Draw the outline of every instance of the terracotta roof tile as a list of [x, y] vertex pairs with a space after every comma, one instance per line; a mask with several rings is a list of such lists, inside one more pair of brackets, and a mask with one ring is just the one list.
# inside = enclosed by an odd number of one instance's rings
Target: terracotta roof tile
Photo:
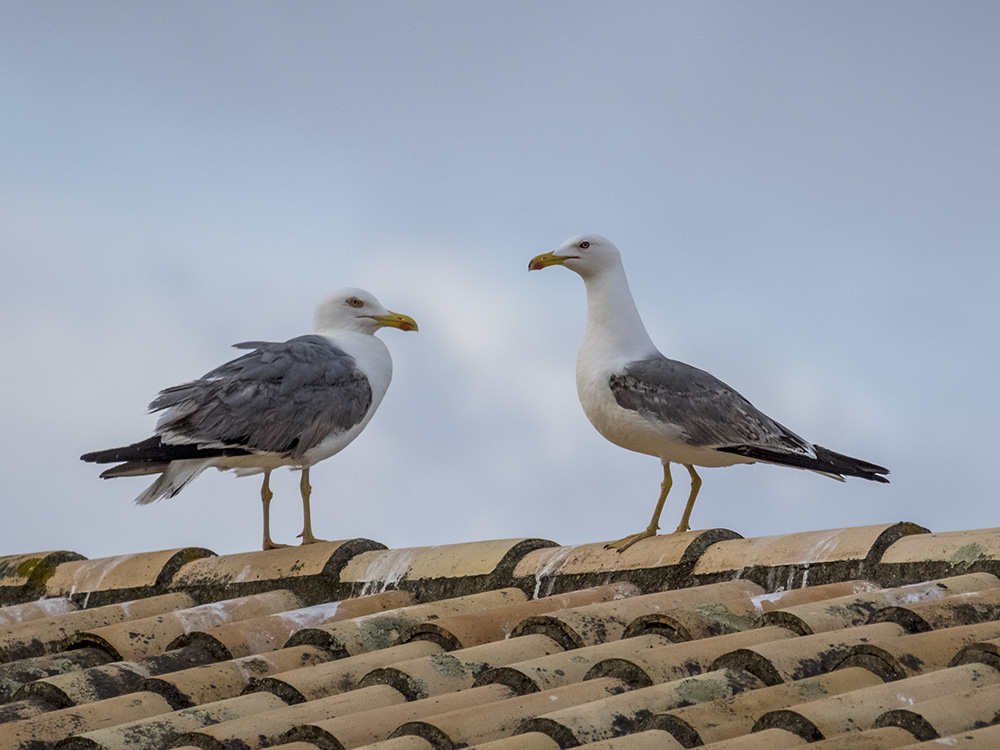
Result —
[[923, 535], [919, 538], [899, 540], [888, 549], [882, 559], [882, 564], [902, 580], [924, 580], [971, 572], [982, 571], [1000, 575], [1000, 528], [934, 533]]
[[488, 669], [505, 664], [543, 657], [562, 651], [561, 647], [545, 635], [531, 635], [519, 638], [494, 640], [481, 645], [449, 652], [420, 657], [371, 670], [359, 683], [359, 687], [378, 684], [390, 685], [406, 696], [407, 700], [415, 700], [472, 687], [479, 676]]
[[124, 721], [130, 721], [155, 716], [169, 716], [172, 708], [162, 697], [154, 694], [135, 693], [104, 701], [66, 708], [45, 713], [35, 717], [0, 725], [0, 746], [7, 748], [29, 748], [35, 743], [54, 742], [70, 734], [117, 725]]
[[178, 637], [169, 644], [168, 648], [196, 647], [219, 655], [219, 658], [236, 658], [275, 650], [286, 644], [292, 635], [304, 629], [386, 611], [399, 609], [414, 604], [413, 598], [407, 592], [391, 591], [380, 594], [342, 601], [332, 601], [270, 615], [220, 625], [204, 630], [195, 630]]
[[[474, 750], [560, 750], [560, 746], [551, 738], [546, 735], [535, 732], [529, 732], [514, 736], [477, 744], [470, 747]], [[378, 744], [374, 744], [365, 750], [376, 748], [380, 750], [393, 750], [388, 747], [379, 747]], [[388, 742], [402, 741], [403, 738], [396, 738]], [[426, 744], [431, 747], [430, 743]]]
[[374, 549], [384, 549], [384, 545], [365, 539], [353, 539], [229, 555], [190, 562], [179, 570], [172, 583], [173, 587], [194, 593], [201, 601], [214, 601], [281, 588], [292, 590], [307, 604], [345, 598], [347, 593], [338, 589], [340, 571], [355, 556]]
[[299, 630], [285, 645], [290, 646], [304, 644], [317, 645], [339, 655], [356, 654], [393, 645], [405, 630], [426, 620], [472, 612], [488, 610], [518, 602], [524, 602], [528, 598], [518, 589], [509, 588], [490, 591], [422, 604]]
[[[808, 745], [810, 750], [889, 750], [893, 748], [912, 747], [913, 735], [906, 731], [897, 727], [884, 727], [846, 735], [842, 735], [826, 740], [822, 740]], [[932, 750], [925, 746], [922, 750]]]
[[886, 607], [873, 611], [866, 622], [897, 622], [912, 633], [1000, 619], [1000, 586], [979, 591], [971, 591], [935, 600], [914, 602], [903, 605]]
[[588, 706], [621, 694], [625, 687], [620, 682], [611, 678], [603, 678], [569, 685], [545, 691], [514, 697], [484, 706], [469, 707], [432, 715], [400, 725], [391, 736], [414, 735], [425, 738], [437, 747], [457, 747], [499, 739], [513, 734], [524, 722], [553, 709], [571, 710], [563, 707]]
[[[138, 689], [157, 693], [165, 697], [174, 708], [183, 708], [217, 701], [238, 696], [252, 684], [257, 684], [275, 674], [286, 674], [301, 670], [308, 670], [326, 662], [332, 657], [329, 653], [311, 646], [299, 646], [175, 671], [143, 680]], [[283, 694], [277, 694], [291, 704], [298, 701], [289, 699]]]
[[167, 591], [177, 571], [193, 560], [214, 556], [211, 551], [201, 548], [181, 548], [153, 552], [122, 555], [113, 557], [65, 562], [58, 565], [45, 582], [45, 595], [52, 597], [72, 597], [76, 600], [86, 602], [87, 607], [139, 598]]
[[181, 593], [171, 593], [119, 604], [111, 604], [30, 621], [0, 631], [0, 660], [5, 662], [55, 652], [66, 639], [82, 629], [90, 628], [152, 616], [191, 606], [195, 603], [189, 595]]
[[66, 562], [85, 559], [82, 555], [68, 551], [48, 551], [4, 556], [0, 556], [0, 601], [9, 605], [37, 600], [46, 595], [45, 588], [46, 582], [53, 574], [57, 566]]
[[727, 541], [712, 545], [694, 566], [694, 574], [706, 580], [728, 579], [736, 575], [758, 582], [770, 592], [782, 586], [787, 589], [864, 577], [877, 567], [885, 551], [899, 539], [909, 535], [927, 533], [926, 529], [911, 523], [898, 523]]
[[453, 615], [439, 620], [419, 622], [403, 631], [398, 638], [400, 642], [416, 639], [432, 640], [449, 649], [464, 648], [483, 644], [511, 636], [519, 625], [530, 618], [557, 612], [559, 617], [582, 611], [590, 611], [589, 604], [615, 602], [634, 596], [640, 592], [631, 584], [616, 583], [539, 598], [478, 612]]
[[645, 592], [649, 592], [689, 585], [691, 572], [698, 559], [710, 546], [723, 540], [740, 538], [738, 534], [724, 529], [707, 530], [657, 536], [629, 548], [622, 553], [606, 548], [604, 543], [598, 543], [542, 549], [526, 554], [513, 571], [513, 577], [516, 583], [536, 597], [607, 583], [609, 574], [614, 574], [614, 580], [631, 582]]
[[4, 709], [4, 703], [13, 700], [16, 693], [23, 686], [36, 680], [51, 676], [80, 670], [108, 663], [112, 658], [105, 653], [94, 649], [79, 649], [70, 652], [33, 657], [0, 664], [0, 717]]
[[694, 703], [725, 698], [762, 687], [756, 678], [741, 670], [717, 670], [681, 680], [641, 688], [580, 706], [543, 713], [521, 725], [521, 731], [540, 731], [554, 738], [563, 748], [588, 743], [640, 730], [643, 724], [651, 715]]
[[[942, 737], [927, 744], [917, 743], [900, 746], [902, 750], [931, 750], [935, 748], [946, 748], [958, 750], [996, 750], [1000, 745], [1000, 725], [975, 729]], [[889, 731], [894, 728], [887, 727], [883, 729], [873, 731]]]
[[[618, 657], [610, 656], [596, 664], [585, 674], [587, 678], [599, 676], [612, 676], [636, 686], [667, 682], [710, 671], [713, 663], [723, 655], [744, 648], [796, 637], [795, 633], [787, 629], [771, 626], [716, 637], [669, 644], [647, 650], [634, 649], [630, 655]], [[632, 638], [619, 643], [615, 650], [622, 651], [628, 646]], [[598, 646], [593, 649], [607, 648]]]
[[537, 549], [554, 546], [553, 542], [537, 539], [512, 539], [417, 548], [408, 548], [370, 552], [358, 555], [345, 566], [340, 575], [340, 583], [347, 587], [351, 594], [357, 596], [394, 588], [416, 592], [422, 599], [455, 597], [489, 588], [498, 588], [510, 584], [512, 572], [524, 556]]
[[732, 531], [716, 529], [647, 539], [620, 554], [596, 544], [561, 547], [529, 538], [391, 551], [368, 539], [234, 555], [172, 550], [88, 561], [69, 551], [0, 557], [0, 632], [0, 742], [0, 746], [36, 750], [58, 743], [59, 750], [186, 747], [212, 750], [272, 746], [295, 750], [370, 746], [367, 750], [440, 750], [466, 744], [492, 750], [548, 750], [584, 741], [596, 750], [677, 747], [699, 741], [724, 750], [795, 747], [822, 734], [816, 749], [871, 750], [907, 745], [930, 733], [957, 732], [956, 742], [991, 747], [986, 731], [958, 729], [982, 723], [1000, 685], [1000, 581], [995, 576], [996, 531], [932, 534], [909, 523], [744, 540]]
[[762, 590], [753, 583], [741, 580], [687, 589], [661, 592], [568, 609], [548, 615], [528, 617], [514, 628], [513, 635], [543, 633], [571, 649], [621, 638], [632, 625], [638, 623], [632, 632], [637, 634], [649, 630], [660, 632], [669, 630], [682, 640], [692, 637], [687, 627], [700, 633], [706, 631], [727, 632], [752, 627], [756, 609], [751, 598]]
[[848, 596], [862, 594], [881, 589], [879, 585], [866, 580], [847, 580], [817, 585], [811, 585], [805, 588], [778, 589], [772, 592], [762, 594], [753, 598], [760, 612], [765, 613], [775, 610], [788, 608], [843, 596]]
[[875, 727], [893, 726], [903, 728], [920, 741], [927, 741], [998, 723], [1000, 719], [1000, 684], [993, 684], [918, 702], [907, 708], [894, 709], [883, 714], [875, 721]]
[[282, 696], [290, 703], [296, 703], [356, 689], [362, 678], [375, 669], [423, 657], [444, 653], [444, 649], [439, 645], [429, 641], [413, 641], [408, 643], [334, 660], [317, 666], [291, 669], [256, 682], [255, 689], [270, 691]]
[[292, 729], [283, 737], [283, 741], [310, 741], [322, 748], [337, 747], [354, 748], [385, 739], [398, 727], [405, 723], [426, 717], [474, 706], [492, 704], [515, 697], [510, 688], [498, 685], [488, 685], [396, 705], [384, 710], [376, 709], [302, 724]]
[[824, 697], [801, 704], [789, 703], [788, 707], [761, 714], [755, 728], [780, 728], [796, 734], [811, 742], [873, 728], [877, 718], [887, 711], [940, 695], [968, 690], [976, 686], [1000, 684], [1000, 672], [984, 665], [966, 665], [942, 670], [901, 681], [893, 681], [830, 697]]
[[[592, 667], [600, 663], [615, 661], [617, 656], [635, 658], [650, 649], [668, 644], [669, 640], [659, 634], [654, 633], [548, 655], [516, 662], [500, 667], [494, 667], [482, 673], [476, 681], [476, 685], [491, 684], [504, 684], [521, 693], [545, 690], [581, 681]], [[544, 638], [551, 641], [547, 636], [538, 634], [517, 637], [514, 642], [532, 638]], [[609, 676], [622, 679], [618, 674], [601, 674], [595, 676]]]
[[787, 683], [752, 690], [721, 700], [681, 707], [649, 717], [642, 725], [646, 728], [654, 728], [666, 731], [687, 747], [719, 741], [750, 733], [760, 715], [781, 706], [809, 702], [833, 695], [856, 692], [864, 688], [882, 684], [879, 678], [866, 670], [854, 667]]
[[54, 708], [62, 708], [111, 698], [138, 690], [144, 678], [161, 671], [172, 671], [203, 663], [207, 660], [198, 654], [182, 653], [158, 661], [162, 663], [116, 662], [51, 676], [28, 683], [18, 690], [15, 699], [38, 699], [44, 701]]
[[297, 608], [300, 604], [298, 598], [290, 592], [281, 589], [254, 595], [205, 604], [155, 615], [138, 620], [83, 630], [72, 635], [65, 642], [66, 647], [91, 646], [104, 650], [115, 660], [132, 660], [161, 653], [177, 638], [194, 630], [200, 630], [231, 622], [253, 618]]
[[[376, 685], [333, 695], [288, 707], [280, 707], [269, 711], [245, 713], [242, 717], [216, 724], [207, 723], [200, 729], [188, 731], [176, 738], [176, 744], [189, 744], [213, 750], [234, 745], [245, 750], [268, 746], [277, 742], [282, 735], [300, 724], [338, 717], [346, 717], [362, 713], [370, 713], [405, 703], [406, 699], [396, 690], [386, 685]], [[243, 695], [241, 699], [249, 699], [266, 693]]]
[[[1000, 620], [915, 634], [879, 642], [860, 643], [852, 646], [835, 666], [857, 665], [867, 668], [881, 675], [886, 679], [898, 679], [944, 668], [950, 664], [964, 647], [978, 641], [1000, 637]], [[863, 627], [877, 627], [877, 624]]]
[[769, 642], [737, 649], [721, 656], [713, 663], [712, 668], [746, 669], [766, 684], [771, 685], [817, 675], [829, 671], [841, 662], [854, 646], [861, 644], [889, 642], [906, 634], [904, 629], [893, 623], [880, 623], [774, 642]]
[[1000, 580], [988, 573], [977, 573], [957, 577], [906, 585], [900, 587], [874, 590], [793, 606], [787, 606], [764, 613], [762, 617], [762, 624], [772, 624], [790, 628], [802, 634], [809, 634], [839, 629], [865, 623], [876, 612], [887, 607], [938, 600], [947, 595], [962, 594], [1000, 587]]
[[[711, 750], [760, 750], [764, 748], [771, 750], [786, 750], [790, 748], [797, 748], [809, 745], [810, 748], [815, 747], [799, 736], [781, 729], [767, 729], [760, 731], [746, 734], [712, 743]], [[669, 733], [659, 730], [649, 730], [647, 731], [657, 731], [674, 739]]]

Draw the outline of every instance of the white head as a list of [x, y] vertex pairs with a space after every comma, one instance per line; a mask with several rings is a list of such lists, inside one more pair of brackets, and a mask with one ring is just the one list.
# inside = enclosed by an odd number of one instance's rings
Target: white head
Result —
[[314, 332], [322, 334], [327, 334], [340, 331], [351, 331], [360, 333], [373, 334], [381, 327], [394, 327], [406, 331], [418, 331], [416, 322], [409, 316], [389, 311], [371, 294], [363, 290], [355, 288], [344, 288], [324, 300], [317, 306], [314, 316]]
[[563, 265], [586, 279], [608, 269], [621, 266], [621, 256], [614, 244], [600, 235], [588, 234], [573, 237], [565, 241], [556, 251], [536, 256], [529, 263], [529, 270], [538, 270], [554, 265]]

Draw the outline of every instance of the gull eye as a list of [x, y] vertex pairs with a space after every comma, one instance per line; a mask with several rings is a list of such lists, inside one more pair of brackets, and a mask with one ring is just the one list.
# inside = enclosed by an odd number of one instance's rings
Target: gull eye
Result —
[[579, 243], [578, 247], [582, 249], [586, 249], [590, 247], [591, 243], [588, 241], [583, 241]]
[[346, 302], [348, 305], [354, 308], [360, 308], [364, 305], [363, 301], [355, 297], [352, 297], [346, 300]]

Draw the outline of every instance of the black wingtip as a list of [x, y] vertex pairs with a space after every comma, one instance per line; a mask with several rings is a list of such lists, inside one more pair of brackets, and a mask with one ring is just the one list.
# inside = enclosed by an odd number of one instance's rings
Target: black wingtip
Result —
[[816, 452], [815, 458], [800, 454], [786, 453], [750, 445], [718, 447], [718, 451], [732, 453], [756, 460], [790, 467], [806, 469], [840, 477], [851, 476], [881, 483], [889, 483], [889, 479], [884, 476], [890, 473], [889, 469], [875, 464], [831, 451], [820, 446], [813, 446]]

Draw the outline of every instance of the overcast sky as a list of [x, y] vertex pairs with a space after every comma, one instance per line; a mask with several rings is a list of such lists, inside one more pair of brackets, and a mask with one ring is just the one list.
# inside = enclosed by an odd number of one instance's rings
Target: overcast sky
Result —
[[[420, 322], [420, 333], [380, 332], [394, 359], [394, 382], [368, 429], [349, 448], [312, 470], [315, 533], [329, 539], [366, 537], [396, 548], [520, 536], [573, 544], [617, 538], [646, 527], [662, 477], [657, 459], [617, 449], [592, 430], [577, 402], [573, 367], [585, 320], [584, 284], [562, 267], [528, 274], [527, 260], [578, 233], [599, 232], [620, 246], [640, 312], [663, 353], [710, 371], [809, 441], [890, 467], [892, 483], [834, 482], [813, 473], [762, 465], [705, 470], [693, 528], [725, 527], [747, 537], [909, 520], [939, 531], [998, 526], [1000, 283], [1000, 4], [992, 2], [199, 2], [4, 2], [0, 27], [0, 315], [5, 345], [0, 377], [0, 437], [3, 459], [0, 555], [66, 549], [92, 557], [193, 545], [227, 553], [259, 548], [259, 479], [208, 472], [177, 497], [145, 508], [132, 504], [148, 479], [102, 480], [78, 455], [146, 438], [156, 422], [145, 408], [160, 389], [194, 378], [238, 354], [229, 344], [247, 340], [284, 340], [310, 331], [314, 304], [338, 287], [359, 286]], [[302, 527], [296, 475], [282, 469], [274, 475], [273, 536], [289, 543]], [[687, 493], [682, 470], [662, 519], [667, 532], [676, 525]]]

